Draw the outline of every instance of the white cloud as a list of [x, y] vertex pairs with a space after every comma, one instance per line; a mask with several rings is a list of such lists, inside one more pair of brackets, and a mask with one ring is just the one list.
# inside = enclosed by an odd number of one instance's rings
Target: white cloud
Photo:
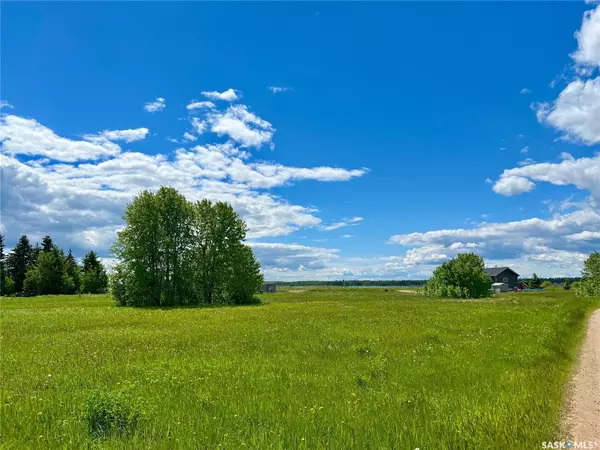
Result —
[[542, 219], [536, 218], [505, 223], [483, 223], [469, 229], [451, 229], [396, 235], [390, 237], [390, 242], [411, 247], [399, 261], [406, 265], [436, 265], [446, 259], [454, 257], [459, 253], [474, 252], [482, 256], [488, 264], [507, 264], [524, 274], [531, 274], [534, 270], [549, 276], [560, 272], [575, 275], [594, 246], [595, 234], [588, 230], [600, 228], [600, 212], [590, 208], [563, 215], [557, 215], [551, 219]]
[[282, 271], [297, 270], [302, 267], [306, 270], [311, 270], [322, 269], [326, 267], [328, 261], [338, 258], [339, 249], [332, 249], [306, 246], [295, 244], [272, 243], [250, 242], [249, 243], [261, 263], [263, 270], [277, 270]]
[[506, 149], [506, 147], [500, 147], [500, 151], [505, 151]]
[[95, 135], [92, 134], [84, 135], [84, 139], [92, 142], [101, 140], [118, 141], [123, 141], [127, 143], [145, 139], [149, 131], [147, 128], [138, 128], [136, 129], [114, 130], [105, 130]]
[[187, 108], [187, 109], [191, 111], [191, 110], [200, 109], [215, 109], [216, 107], [214, 103], [209, 101], [193, 101], [185, 107]]
[[[574, 70], [578, 77], [569, 83], [554, 102], [540, 102], [532, 104], [539, 122], [549, 125], [563, 133], [562, 139], [588, 145], [593, 145], [600, 142], [600, 77], [584, 79], [593, 74], [595, 68], [600, 67], [600, 5], [593, 9], [584, 13], [581, 28], [575, 33], [578, 43], [578, 49], [570, 55], [576, 63]], [[562, 78], [566, 78], [563, 74]]]
[[530, 147], [527, 146], [523, 147], [520, 151], [520, 153], [527, 154], [529, 150], [529, 148]]
[[591, 66], [600, 67], [600, 5], [594, 9], [585, 12], [583, 18], [580, 30], [575, 33], [578, 43], [578, 49], [570, 56], [579, 64], [585, 66]]
[[14, 108], [14, 106], [9, 103], [8, 102], [4, 100], [0, 100], [0, 109], [7, 108]]
[[595, 198], [600, 199], [600, 154], [593, 157], [585, 157], [577, 159], [565, 159], [558, 163], [543, 163], [533, 164], [522, 167], [505, 170], [492, 189], [497, 193], [508, 196], [530, 191], [535, 186], [534, 181], [542, 181], [561, 186], [568, 185], [574, 185], [581, 190], [589, 190]]
[[119, 146], [105, 139], [101, 139], [96, 142], [89, 142], [85, 140], [73, 140], [58, 136], [50, 129], [40, 124], [35, 119], [28, 119], [13, 115], [3, 115], [0, 119], [0, 140], [4, 152], [9, 155], [43, 156], [55, 160], [67, 162], [72, 162], [84, 160], [94, 160], [119, 154], [121, 150]]
[[164, 98], [159, 97], [155, 100], [150, 102], [148, 102], [144, 105], [144, 109], [148, 112], [159, 112], [163, 110], [166, 106], [166, 103]]
[[215, 100], [219, 100], [232, 102], [238, 100], [242, 98], [241, 92], [230, 88], [224, 92], [212, 91], [202, 91], [202, 95], [210, 99]]
[[365, 220], [361, 217], [356, 216], [349, 219], [345, 219], [341, 221], [331, 224], [332, 225], [322, 226], [323, 230], [330, 231], [342, 228], [342, 227], [355, 226], [359, 224], [359, 222]]
[[492, 181], [489, 177], [485, 179], [485, 183], [487, 184], [491, 184], [493, 183], [493, 179]]
[[531, 165], [536, 163], [536, 161], [534, 159], [530, 158], [525, 158], [527, 159], [518, 162], [517, 164], [520, 166], [526, 166]]
[[533, 182], [524, 177], [520, 176], [503, 176], [493, 185], [493, 190], [497, 193], [502, 195], [509, 196], [515, 195], [531, 191], [535, 186]]
[[271, 92], [275, 94], [280, 93], [287, 92], [291, 90], [291, 88], [289, 87], [270, 86], [269, 86], [268, 88]]
[[345, 234], [340, 236], [342, 239], [346, 239], [354, 237], [354, 235], [350, 234]]
[[248, 111], [248, 107], [244, 105], [232, 105], [224, 112], [215, 112], [207, 115], [207, 120], [211, 127], [211, 131], [219, 135], [225, 135], [237, 143], [245, 147], [260, 147], [265, 144], [272, 143], [273, 134], [276, 131], [269, 122], [260, 118], [254, 114]]
[[573, 160], [574, 158], [570, 153], [566, 152], [562, 152], [560, 155], [560, 158], [564, 160]]
[[197, 140], [196, 136], [195, 136], [188, 132], [185, 132], [183, 136], [184, 139], [192, 142]]
[[527, 88], [523, 88], [522, 90], [521, 88], [520, 94], [526, 94], [531, 93], [531, 90]]
[[568, 240], [575, 241], [589, 241], [596, 240], [600, 241], [600, 231], [586, 231], [588, 230], [566, 236], [564, 237]]
[[563, 133], [563, 139], [578, 142], [589, 145], [600, 143], [600, 77], [584, 81], [577, 79], [568, 84], [553, 103], [540, 103], [533, 105], [538, 119], [542, 123], [550, 125]]
[[207, 122], [199, 119], [195, 117], [191, 118], [191, 122], [195, 132], [200, 135], [204, 133], [207, 130], [208, 126]]
[[[122, 152], [119, 146], [107, 139], [131, 140], [144, 134], [120, 130], [103, 132], [89, 137], [92, 141], [75, 141], [62, 137], [31, 119], [24, 119], [17, 116], [2, 116], [2, 153], [0, 157], [2, 172], [1, 186], [2, 224], [7, 233], [7, 242], [14, 242], [20, 234], [29, 234], [34, 241], [50, 233], [61, 246], [84, 250], [93, 247], [105, 256], [117, 229], [123, 225], [122, 215], [126, 204], [143, 189], [155, 190], [164, 185], [172, 185], [192, 201], [204, 199], [229, 201], [247, 223], [250, 239], [287, 235], [302, 228], [319, 227], [321, 223], [314, 208], [291, 204], [280, 197], [259, 190], [284, 185], [296, 180], [341, 181], [364, 175], [367, 169], [351, 170], [327, 167], [305, 168], [289, 167], [265, 161], [257, 163], [246, 161], [252, 156], [234, 143], [199, 146], [189, 149], [180, 148], [169, 154], [158, 153], [151, 155], [130, 151]], [[40, 157], [26, 162], [19, 161], [19, 155]], [[261, 123], [256, 116], [243, 118], [250, 123]]]

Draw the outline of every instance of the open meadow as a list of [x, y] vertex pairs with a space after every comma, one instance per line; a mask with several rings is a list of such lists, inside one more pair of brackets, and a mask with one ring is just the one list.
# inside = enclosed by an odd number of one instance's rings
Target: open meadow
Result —
[[[577, 298], [570, 292], [512, 293], [481, 300], [434, 300], [394, 289], [292, 288], [261, 296], [263, 304], [251, 306], [156, 309], [117, 308], [108, 295], [51, 296], [1, 299], [1, 446], [7, 449], [34, 448], [193, 448], [268, 449], [314, 448], [434, 449], [541, 448], [541, 442], [562, 438], [559, 427], [564, 391], [589, 314], [600, 302], [590, 298]], [[88, 424], [102, 398], [116, 399], [131, 419], [120, 432], [94, 436]]]

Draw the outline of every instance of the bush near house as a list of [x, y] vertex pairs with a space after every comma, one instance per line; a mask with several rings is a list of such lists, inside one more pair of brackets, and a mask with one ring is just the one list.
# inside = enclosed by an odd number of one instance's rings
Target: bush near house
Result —
[[460, 254], [455, 258], [444, 263], [435, 270], [431, 279], [425, 284], [424, 291], [425, 295], [432, 297], [475, 298], [489, 297], [491, 294], [491, 287], [492, 283], [490, 278], [484, 270], [484, 261], [480, 256], [470, 253]]

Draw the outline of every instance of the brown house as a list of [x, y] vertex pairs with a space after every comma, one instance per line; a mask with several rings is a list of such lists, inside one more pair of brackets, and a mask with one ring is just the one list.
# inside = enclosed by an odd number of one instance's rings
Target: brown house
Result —
[[491, 277], [493, 283], [506, 283], [510, 289], [517, 289], [519, 274], [514, 271], [508, 267], [494, 267], [492, 268], [484, 268], [485, 272]]

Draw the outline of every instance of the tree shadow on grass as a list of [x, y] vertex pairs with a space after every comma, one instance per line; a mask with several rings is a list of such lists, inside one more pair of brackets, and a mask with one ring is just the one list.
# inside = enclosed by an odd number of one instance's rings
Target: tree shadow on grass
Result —
[[257, 299], [257, 301], [251, 303], [237, 304], [193, 304], [171, 305], [159, 305], [137, 306], [130, 305], [116, 306], [120, 308], [129, 308], [141, 310], [158, 310], [163, 311], [185, 309], [221, 309], [245, 307], [257, 307], [266, 305], [267, 304]]

